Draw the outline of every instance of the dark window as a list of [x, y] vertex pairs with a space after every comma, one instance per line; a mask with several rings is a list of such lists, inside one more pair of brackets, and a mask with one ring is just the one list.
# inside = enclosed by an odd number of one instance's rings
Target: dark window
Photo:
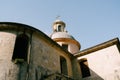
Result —
[[67, 63], [65, 58], [61, 56], [60, 59], [61, 72], [62, 74], [67, 75], [68, 75], [67, 67]]
[[16, 62], [14, 63], [20, 62], [27, 61], [28, 48], [28, 44], [29, 40], [28, 36], [24, 34], [20, 34], [22, 35], [17, 36], [15, 43], [15, 46], [12, 58], [12, 61]]
[[68, 50], [68, 45], [66, 44], [62, 44], [62, 48], [65, 48], [63, 49]]
[[90, 76], [90, 71], [88, 65], [87, 59], [83, 58], [85, 59], [81, 59], [80, 64], [79, 62], [82, 74], [83, 79], [84, 78]]
[[62, 25], [58, 25], [58, 31], [62, 31], [61, 26]]

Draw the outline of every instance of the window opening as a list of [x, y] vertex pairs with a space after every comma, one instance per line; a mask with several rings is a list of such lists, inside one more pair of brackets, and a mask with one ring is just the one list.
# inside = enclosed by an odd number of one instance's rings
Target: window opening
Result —
[[83, 79], [84, 78], [90, 76], [90, 71], [88, 66], [88, 62], [86, 58], [85, 59], [81, 59], [80, 64], [79, 62], [82, 74]]
[[68, 44], [62, 44], [62, 48], [66, 50], [68, 50]]
[[64, 57], [60, 56], [60, 63], [61, 69], [61, 73], [65, 75], [68, 75], [67, 64], [66, 59]]
[[15, 46], [12, 58], [12, 61], [15, 63], [26, 61], [27, 61], [28, 48], [28, 44], [29, 40], [28, 36], [24, 34], [20, 34], [22, 35], [18, 35], [15, 42]]
[[58, 31], [62, 31], [61, 26], [62, 25], [58, 25]]

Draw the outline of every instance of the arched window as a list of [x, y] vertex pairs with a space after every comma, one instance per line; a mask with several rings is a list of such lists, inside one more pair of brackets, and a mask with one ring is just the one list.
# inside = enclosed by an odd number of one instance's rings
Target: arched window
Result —
[[86, 58], [82, 58], [84, 59], [81, 59], [79, 63], [80, 65], [82, 76], [84, 78], [90, 76], [90, 71], [88, 65], [87, 59]]
[[61, 73], [65, 75], [68, 75], [67, 64], [66, 59], [64, 57], [60, 56], [60, 63], [61, 69]]
[[28, 44], [29, 40], [28, 36], [24, 34], [21, 34], [17, 36], [15, 43], [14, 52], [13, 51], [12, 61], [16, 63], [19, 62], [27, 61], [28, 48]]
[[61, 27], [62, 29], [61, 25], [58, 25], [58, 32], [61, 32], [62, 31]]

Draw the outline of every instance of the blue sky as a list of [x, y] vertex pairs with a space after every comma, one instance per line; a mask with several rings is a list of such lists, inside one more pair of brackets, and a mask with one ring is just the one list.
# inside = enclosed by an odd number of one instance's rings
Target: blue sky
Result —
[[64, 21], [66, 24], [66, 28], [69, 33], [74, 36], [75, 39], [79, 41], [82, 47], [82, 49], [85, 49], [96, 45], [101, 43], [112, 39], [118, 37], [120, 40], [120, 0], [1, 0], [0, 3], [0, 21], [3, 22], [16, 22], [30, 25], [46, 33], [47, 34], [51, 34], [52, 32], [52, 23], [56, 20], [56, 16], [61, 16], [60, 19]]

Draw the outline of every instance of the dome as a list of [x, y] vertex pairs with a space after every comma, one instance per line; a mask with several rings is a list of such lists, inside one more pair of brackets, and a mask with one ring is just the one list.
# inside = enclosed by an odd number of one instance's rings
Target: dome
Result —
[[57, 32], [53, 33], [51, 37], [52, 39], [59, 38], [69, 38], [75, 40], [74, 37], [70, 35], [66, 32]]
[[63, 21], [59, 20], [55, 20], [57, 21], [54, 21], [52, 28], [53, 26], [53, 33], [50, 35], [51, 39], [52, 39], [58, 43], [59, 45], [64, 46], [62, 45], [67, 45], [67, 50], [72, 53], [78, 52], [80, 48], [80, 45], [78, 41], [74, 39], [74, 37], [68, 33], [65, 29], [66, 25]]
[[53, 25], [57, 24], [61, 24], [65, 26], [66, 25], [63, 21], [59, 20], [55, 20], [55, 23], [54, 21]]

